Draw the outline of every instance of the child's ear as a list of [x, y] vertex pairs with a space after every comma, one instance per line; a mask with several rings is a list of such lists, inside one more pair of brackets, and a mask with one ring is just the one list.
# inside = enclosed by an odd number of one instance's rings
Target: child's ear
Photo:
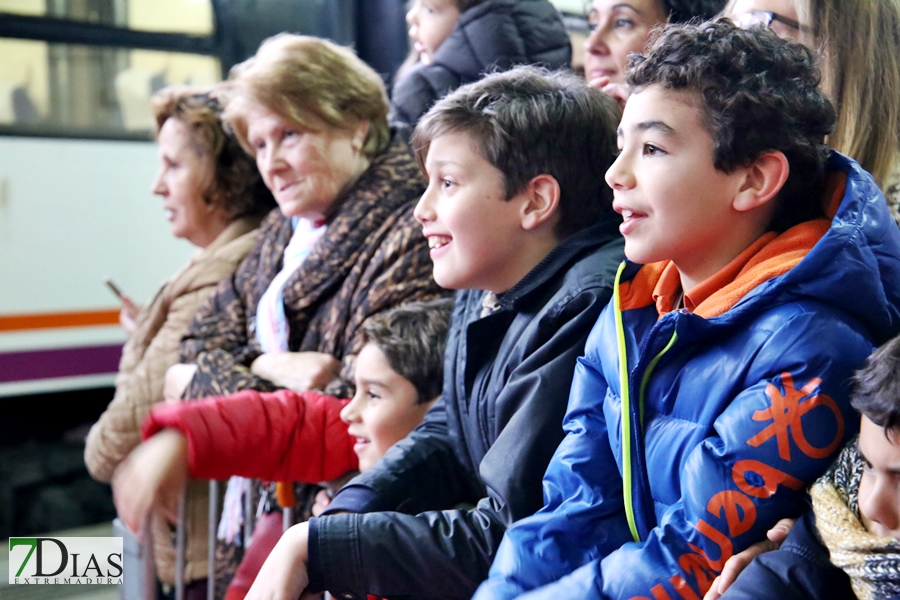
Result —
[[783, 153], [779, 151], [772, 151], [761, 154], [750, 166], [743, 168], [745, 176], [738, 193], [732, 204], [735, 209], [742, 212], [754, 209], [764, 205], [774, 198], [782, 188], [789, 174], [789, 162]]
[[521, 214], [522, 226], [525, 230], [531, 230], [553, 219], [557, 213], [560, 197], [560, 186], [555, 178], [547, 174], [537, 176], [531, 180], [521, 195], [524, 201]]

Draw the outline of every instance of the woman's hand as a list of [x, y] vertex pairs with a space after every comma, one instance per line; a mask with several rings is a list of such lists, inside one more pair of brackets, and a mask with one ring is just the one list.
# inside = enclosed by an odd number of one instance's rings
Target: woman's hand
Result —
[[726, 562], [721, 573], [712, 583], [710, 588], [704, 597], [704, 600], [717, 600], [737, 578], [755, 557], [767, 552], [779, 549], [795, 523], [795, 519], [781, 519], [767, 533], [767, 539], [752, 545], [745, 550], [729, 558]]
[[135, 448], [116, 470], [112, 479], [114, 501], [118, 514], [129, 528], [139, 536], [151, 511], [157, 510], [168, 520], [174, 524], [177, 520], [177, 510], [178, 500], [188, 478], [189, 464], [187, 439], [179, 430], [165, 429]]
[[314, 352], [273, 352], [260, 355], [251, 365], [251, 373], [266, 379], [278, 386], [300, 393], [312, 390], [322, 390], [333, 380], [339, 377], [341, 365], [334, 357], [326, 353]]
[[166, 372], [163, 390], [164, 399], [167, 403], [176, 404], [180, 402], [184, 393], [194, 376], [197, 370], [197, 365], [191, 364], [175, 364], [168, 368]]
[[308, 581], [307, 563], [308, 559], [308, 523], [302, 523], [287, 530], [280, 539], [264, 563], [244, 600], [296, 600], [306, 588]]
[[136, 320], [140, 311], [140, 307], [135, 304], [129, 296], [123, 294], [121, 297], [122, 307], [119, 316], [119, 321], [121, 325], [130, 337], [133, 334], [136, 328]]
[[593, 79], [588, 82], [588, 86], [593, 88], [598, 89], [611, 96], [615, 99], [621, 110], [623, 110], [626, 102], [630, 94], [624, 83], [613, 83], [608, 76], [604, 76]]

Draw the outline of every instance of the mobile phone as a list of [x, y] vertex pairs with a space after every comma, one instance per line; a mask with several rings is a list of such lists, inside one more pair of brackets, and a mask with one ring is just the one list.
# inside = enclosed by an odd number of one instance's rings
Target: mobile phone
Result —
[[116, 296], [121, 300], [123, 299], [123, 293], [119, 287], [108, 277], [105, 277], [103, 281]]

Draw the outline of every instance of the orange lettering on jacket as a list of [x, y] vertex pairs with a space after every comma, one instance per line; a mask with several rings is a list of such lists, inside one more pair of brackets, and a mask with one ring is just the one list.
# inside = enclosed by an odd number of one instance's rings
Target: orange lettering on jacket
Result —
[[726, 490], [716, 494], [707, 505], [707, 511], [721, 518], [724, 514], [729, 530], [729, 535], [733, 538], [744, 533], [750, 529], [756, 520], [756, 507], [752, 500], [745, 495], [733, 490]]
[[[714, 579], [734, 552], [732, 539], [749, 531], [756, 523], [757, 511], [753, 498], [764, 499], [773, 496], [781, 485], [796, 491], [804, 488], [804, 482], [768, 464], [752, 459], [736, 461], [732, 468], [732, 477], [740, 492], [733, 490], [721, 490], [709, 500], [706, 508], [709, 513], [725, 521], [729, 535], [724, 534], [703, 519], [699, 519], [694, 529], [720, 549], [718, 559], [712, 559], [701, 547], [689, 542], [691, 550], [677, 558], [678, 566], [688, 578], [696, 581], [697, 587], [691, 587], [680, 574], [672, 577], [667, 581], [684, 600], [696, 600], [708, 591]], [[754, 421], [771, 421], [770, 425], [747, 440], [747, 444], [755, 448], [775, 437], [780, 458], [790, 462], [790, 443], [792, 439], [803, 454], [812, 459], [826, 459], [839, 448], [844, 434], [844, 418], [836, 402], [830, 397], [817, 391], [821, 383], [821, 378], [813, 378], [801, 389], [796, 389], [791, 375], [785, 372], [780, 375], [784, 392], [770, 382], [766, 387], [766, 394], [772, 402], [769, 408], [757, 411], [751, 416]], [[835, 436], [829, 444], [820, 448], [809, 443], [803, 432], [803, 416], [818, 407], [825, 407], [833, 413], [837, 425]], [[654, 600], [672, 600], [663, 582], [649, 589]], [[746, 477], [750, 473], [756, 474], [757, 483], [751, 483]], [[636, 596], [631, 600], [647, 600], [642, 596]]]
[[[801, 489], [804, 485], [802, 481], [783, 472], [776, 468], [756, 460], [747, 459], [735, 462], [732, 471], [733, 479], [739, 488], [747, 495], [762, 499], [768, 498], [775, 494], [780, 484], [795, 490]], [[746, 476], [748, 472], [757, 473], [762, 479], [762, 486], [756, 486], [747, 481]]]
[[[821, 382], [821, 378], [813, 378], [801, 389], [796, 389], [791, 374], [784, 372], [781, 376], [784, 393], [771, 383], [766, 385], [766, 393], [773, 402], [768, 409], [756, 411], [751, 418], [756, 421], [773, 421], [770, 425], [748, 440], [749, 445], [757, 447], [775, 436], [780, 458], [790, 461], [790, 442], [791, 436], [799, 449], [807, 456], [818, 459], [827, 457], [836, 450], [840, 444], [844, 434], [844, 423], [842, 414], [833, 399], [823, 394], [814, 394]], [[802, 416], [818, 406], [824, 406], [831, 410], [837, 422], [837, 431], [833, 440], [824, 448], [813, 447], [806, 439], [803, 432]], [[800, 402], [809, 396], [807, 402]]]

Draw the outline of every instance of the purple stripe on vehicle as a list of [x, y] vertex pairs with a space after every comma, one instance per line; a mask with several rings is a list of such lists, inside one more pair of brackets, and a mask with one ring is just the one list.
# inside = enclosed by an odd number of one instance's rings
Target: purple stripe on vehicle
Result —
[[122, 350], [122, 344], [113, 345], [0, 353], [0, 383], [89, 375], [113, 373], [117, 372]]

